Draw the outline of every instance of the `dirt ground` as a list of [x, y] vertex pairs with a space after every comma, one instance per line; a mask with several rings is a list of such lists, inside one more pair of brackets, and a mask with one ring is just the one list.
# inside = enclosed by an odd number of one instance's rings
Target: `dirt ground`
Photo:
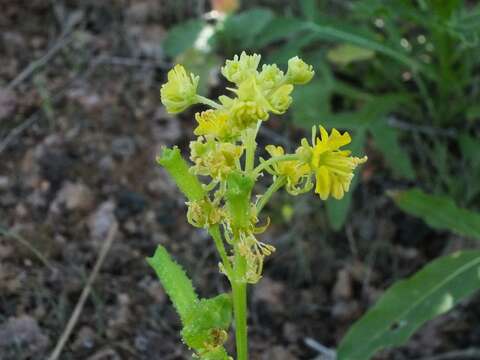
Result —
[[[45, 359], [60, 337], [82, 291], [110, 227], [118, 222], [119, 232], [97, 278], [77, 324], [59, 359], [147, 359], [151, 360], [188, 359], [190, 354], [179, 341], [179, 320], [144, 257], [152, 255], [157, 244], [164, 244], [187, 270], [203, 297], [227, 290], [227, 281], [218, 274], [216, 252], [206, 233], [192, 228], [185, 220], [184, 200], [154, 159], [161, 146], [177, 144], [185, 149], [192, 134], [192, 112], [175, 119], [166, 114], [159, 101], [159, 88], [170, 65], [160, 46], [166, 27], [188, 15], [188, 11], [174, 8], [174, 2], [150, 1], [3, 1], [0, 21], [0, 360]], [[456, 248], [467, 246], [462, 239], [434, 232], [420, 221], [402, 214], [385, 194], [387, 189], [409, 185], [393, 181], [382, 164], [381, 156], [369, 149], [370, 162], [361, 175], [363, 182], [354, 195], [354, 206], [346, 228], [336, 234], [329, 230], [321, 202], [310, 194], [295, 199], [279, 193], [268, 210], [273, 224], [263, 238], [277, 247], [277, 252], [267, 261], [264, 279], [250, 291], [250, 346], [253, 359], [314, 359], [320, 354], [305, 342], [309, 338], [333, 349], [351, 324], [371, 306], [386, 287], [415, 271], [430, 260]], [[411, 339], [407, 346], [378, 355], [376, 359], [395, 360], [422, 359], [432, 355], [475, 347], [480, 345], [480, 296], [476, 296], [425, 327]], [[281, 137], [295, 140], [303, 131], [274, 119], [268, 122]], [[287, 205], [296, 209], [292, 218], [287, 220], [281, 210]], [[260, 142], [272, 143], [270, 130], [260, 137]]]

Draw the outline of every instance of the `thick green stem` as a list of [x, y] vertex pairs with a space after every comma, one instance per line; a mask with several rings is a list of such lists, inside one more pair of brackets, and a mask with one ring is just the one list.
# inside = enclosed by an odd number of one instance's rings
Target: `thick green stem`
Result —
[[248, 360], [248, 351], [247, 328], [247, 284], [243, 282], [234, 281], [232, 281], [233, 303], [235, 326], [236, 350], [237, 360]]

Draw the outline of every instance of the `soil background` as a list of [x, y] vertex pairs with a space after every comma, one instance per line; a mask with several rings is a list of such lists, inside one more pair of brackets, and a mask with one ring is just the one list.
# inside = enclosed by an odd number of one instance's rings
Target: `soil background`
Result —
[[[179, 340], [179, 319], [144, 257], [151, 256], [157, 244], [165, 245], [192, 277], [204, 298], [228, 290], [226, 281], [218, 272], [215, 250], [206, 233], [186, 223], [184, 199], [154, 160], [161, 147], [176, 144], [187, 150], [193, 127], [193, 110], [176, 118], [166, 113], [159, 102], [159, 89], [171, 64], [160, 45], [169, 27], [194, 15], [199, 8], [197, 1], [72, 1], [2, 1], [0, 8], [0, 360], [45, 359], [64, 330], [111, 226], [118, 222], [119, 232], [97, 278], [77, 324], [59, 359], [66, 360], [147, 359], [151, 360], [188, 359], [192, 356]], [[420, 221], [401, 213], [385, 193], [387, 189], [409, 185], [392, 181], [379, 154], [368, 148], [369, 162], [359, 175], [363, 181], [354, 194], [354, 205], [346, 227], [338, 233], [330, 231], [321, 201], [311, 194], [294, 198], [278, 193], [267, 211], [273, 223], [262, 239], [278, 248], [266, 263], [264, 277], [250, 292], [249, 330], [252, 359], [321, 359], [311, 340], [334, 349], [350, 325], [364, 313], [390, 284], [415, 272], [433, 258], [473, 244], [451, 235], [434, 232]], [[436, 359], [431, 356], [480, 346], [480, 296], [467, 300], [447, 314], [423, 327], [404, 347], [380, 353], [376, 360]], [[261, 145], [281, 140], [296, 142], [305, 132], [283, 119], [272, 118], [260, 136]]]

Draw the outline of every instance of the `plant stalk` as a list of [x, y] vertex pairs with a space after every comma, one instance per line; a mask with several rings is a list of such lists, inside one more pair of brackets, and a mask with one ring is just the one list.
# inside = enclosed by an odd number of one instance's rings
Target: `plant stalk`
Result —
[[244, 282], [240, 282], [233, 280], [231, 284], [232, 285], [233, 299], [233, 306], [235, 323], [235, 327], [236, 349], [237, 360], [248, 360], [248, 352], [247, 329], [247, 284]]

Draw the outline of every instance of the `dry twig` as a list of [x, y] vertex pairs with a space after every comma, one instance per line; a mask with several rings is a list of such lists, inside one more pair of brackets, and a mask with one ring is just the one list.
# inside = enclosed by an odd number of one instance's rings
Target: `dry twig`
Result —
[[69, 44], [73, 39], [71, 35], [73, 30], [77, 24], [81, 21], [83, 17], [83, 13], [77, 12], [70, 16], [70, 17], [66, 27], [53, 46], [40, 58], [32, 62], [22, 71], [7, 85], [6, 90], [12, 90], [30, 76], [34, 72], [39, 68], [43, 66], [59, 51]]
[[83, 290], [72, 314], [65, 328], [54, 349], [48, 358], [48, 360], [57, 360], [61, 353], [72, 331], [76, 324], [83, 309], [85, 302], [91, 291], [92, 285], [95, 280], [116, 236], [118, 225], [116, 222], [110, 228], [106, 238], [96, 262]]

